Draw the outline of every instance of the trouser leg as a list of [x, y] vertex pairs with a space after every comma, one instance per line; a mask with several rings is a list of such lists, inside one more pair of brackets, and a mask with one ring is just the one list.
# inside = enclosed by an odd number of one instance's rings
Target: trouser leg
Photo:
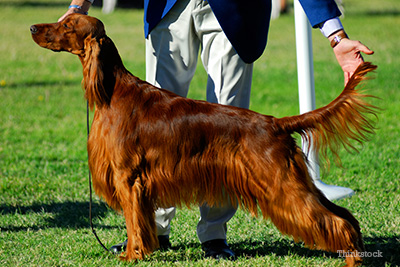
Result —
[[[150, 34], [146, 42], [146, 80], [155, 85], [172, 91], [185, 97], [188, 91], [190, 82], [195, 72], [200, 44], [202, 44], [201, 58], [208, 74], [207, 91], [207, 100], [211, 102], [237, 106], [245, 108], [249, 107], [252, 68], [252, 64], [245, 64], [236, 53], [221, 29], [214, 15], [208, 5], [207, 1], [200, 0], [194, 1], [182, 0], [177, 3], [167, 15]], [[200, 219], [197, 229], [199, 239], [202, 243], [214, 239], [226, 239], [227, 228], [226, 224], [236, 212], [235, 206], [228, 202], [220, 207], [209, 207], [205, 205], [200, 208]], [[157, 210], [156, 215], [158, 234], [169, 234], [169, 224], [176, 211], [172, 208], [165, 210]]]
[[[189, 89], [189, 86], [196, 69], [199, 47], [199, 41], [193, 36], [193, 32], [190, 27], [192, 4], [188, 1], [178, 1], [163, 20], [153, 29], [146, 41], [146, 80], [153, 85], [169, 90], [181, 96], [186, 97]], [[174, 207], [165, 209], [161, 208], [156, 211], [156, 215], [157, 235], [169, 235], [170, 231], [170, 223], [176, 212]]]
[[[207, 101], [220, 104], [231, 105], [244, 108], [249, 108], [253, 64], [245, 64], [238, 55], [225, 35], [207, 2], [203, 1], [203, 5], [193, 12], [193, 20], [196, 33], [201, 42], [201, 59], [208, 75], [207, 90]], [[200, 207], [200, 220], [197, 227], [197, 233], [199, 240], [203, 243], [210, 240], [219, 239], [226, 239], [227, 227], [227, 223], [235, 214], [237, 205], [227, 200], [222, 206], [215, 207], [211, 207], [204, 205]]]
[[225, 35], [222, 30], [210, 30], [214, 27], [220, 26], [215, 18], [208, 23], [203, 22], [199, 27], [202, 45], [201, 55], [201, 59], [208, 75], [207, 88], [207, 101], [226, 105], [230, 105], [245, 108], [249, 108], [253, 68], [253, 64], [246, 64], [238, 55]]

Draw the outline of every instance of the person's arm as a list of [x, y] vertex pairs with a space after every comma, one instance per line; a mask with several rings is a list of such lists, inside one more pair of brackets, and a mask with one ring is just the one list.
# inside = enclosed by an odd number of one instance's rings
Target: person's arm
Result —
[[72, 0], [67, 12], [58, 19], [58, 22], [62, 21], [66, 16], [70, 14], [75, 13], [87, 14], [88, 11], [91, 5], [94, 1], [95, 0]]
[[[344, 33], [344, 29], [340, 21], [339, 17], [341, 13], [334, 0], [299, 0], [313, 28], [319, 27], [326, 38], [327, 37], [331, 42], [337, 36]], [[340, 42], [333, 48], [336, 58], [344, 73], [345, 83], [347, 83], [349, 78], [363, 61], [361, 54], [361, 52], [368, 54], [373, 54], [373, 51], [372, 51], [358, 41], [351, 40], [347, 38], [340, 38]]]
[[325, 22], [320, 25], [320, 29], [324, 36], [328, 38], [330, 43], [332, 47], [337, 60], [342, 69], [344, 73], [345, 83], [346, 84], [351, 76], [359, 65], [364, 61], [361, 52], [371, 56], [374, 52], [364, 45], [361, 42], [349, 39], [338, 17], [330, 20]]

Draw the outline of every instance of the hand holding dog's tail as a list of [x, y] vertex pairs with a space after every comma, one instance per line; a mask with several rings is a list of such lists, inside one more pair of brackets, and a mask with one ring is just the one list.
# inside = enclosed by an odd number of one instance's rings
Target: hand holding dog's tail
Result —
[[331, 150], [337, 163], [340, 164], [340, 160], [338, 156], [338, 150], [342, 144], [347, 149], [357, 150], [352, 143], [352, 139], [361, 143], [367, 140], [369, 135], [374, 132], [374, 127], [371, 121], [370, 115], [376, 116], [377, 107], [366, 102], [365, 99], [373, 96], [363, 94], [354, 88], [362, 81], [367, 79], [366, 74], [376, 69], [378, 67], [367, 62], [360, 65], [352, 76], [341, 94], [332, 102], [326, 106], [304, 114], [290, 117], [281, 118], [276, 120], [277, 126], [281, 131], [289, 133], [297, 132], [317, 151], [319, 151], [324, 158], [327, 159], [327, 147]]

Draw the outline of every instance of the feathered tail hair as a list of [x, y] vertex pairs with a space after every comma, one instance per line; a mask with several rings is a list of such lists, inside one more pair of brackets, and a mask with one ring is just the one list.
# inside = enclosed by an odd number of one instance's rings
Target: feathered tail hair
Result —
[[338, 155], [339, 148], [343, 145], [348, 150], [357, 150], [351, 140], [354, 140], [360, 143], [364, 141], [368, 140], [369, 135], [373, 134], [375, 129], [371, 120], [371, 115], [376, 117], [377, 107], [364, 100], [373, 96], [363, 94], [355, 88], [360, 82], [367, 79], [366, 74], [378, 68], [367, 61], [358, 67], [352, 76], [341, 94], [332, 102], [326, 106], [304, 114], [295, 116], [277, 119], [276, 123], [281, 131], [289, 133], [297, 132], [313, 149], [320, 152], [320, 155], [329, 163], [327, 153], [329, 148], [332, 153], [336, 163], [340, 166], [340, 159]]

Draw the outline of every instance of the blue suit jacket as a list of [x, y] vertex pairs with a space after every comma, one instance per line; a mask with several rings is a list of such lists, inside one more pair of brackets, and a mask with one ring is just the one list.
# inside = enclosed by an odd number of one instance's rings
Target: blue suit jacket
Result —
[[[240, 0], [208, 0], [209, 4], [222, 28], [227, 37], [241, 58], [247, 63], [252, 63], [261, 56], [266, 46], [268, 34], [271, 9], [271, 0], [252, 0], [248, 1]], [[312, 26], [315, 27], [319, 24], [329, 19], [337, 17], [341, 14], [334, 0], [299, 0]], [[169, 11], [178, 0], [144, 0], [144, 29], [146, 38], [151, 31]]]

